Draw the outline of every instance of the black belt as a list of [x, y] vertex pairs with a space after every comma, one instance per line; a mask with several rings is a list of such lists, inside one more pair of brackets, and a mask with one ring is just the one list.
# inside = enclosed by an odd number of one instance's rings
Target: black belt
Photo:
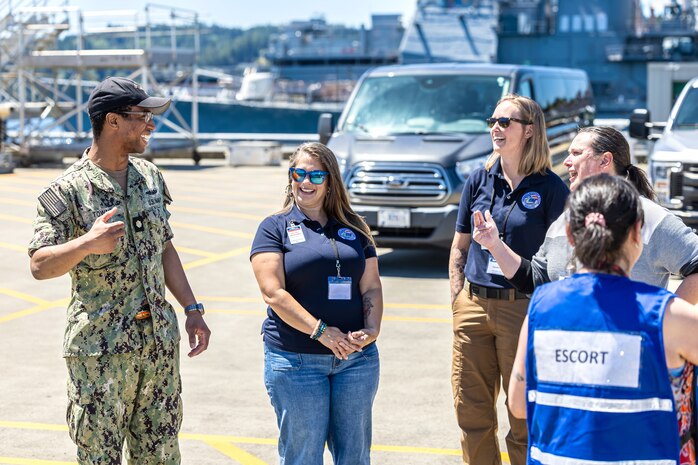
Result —
[[507, 300], [511, 301], [521, 299], [527, 299], [530, 297], [526, 294], [522, 293], [515, 289], [511, 289], [493, 288], [471, 284], [469, 284], [469, 293], [471, 297], [474, 295], [483, 298], [503, 300]]

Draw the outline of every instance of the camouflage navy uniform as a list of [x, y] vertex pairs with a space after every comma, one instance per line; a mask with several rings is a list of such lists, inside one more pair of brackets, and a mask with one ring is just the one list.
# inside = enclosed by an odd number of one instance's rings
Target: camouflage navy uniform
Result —
[[[88, 232], [97, 218], [116, 206], [118, 210], [110, 221], [124, 221], [125, 234], [111, 254], [91, 254], [70, 271], [72, 285], [63, 350], [69, 371], [67, 419], [71, 437], [78, 446], [78, 459], [81, 464], [121, 464], [122, 445], [126, 439], [128, 464], [179, 464], [180, 460], [177, 438], [182, 416], [179, 369], [179, 333], [175, 311], [165, 299], [166, 291], [162, 255], [165, 245], [173, 236], [168, 220], [167, 206], [171, 200], [160, 171], [148, 161], [131, 157], [128, 165], [127, 196], [117, 182], [84, 156], [57, 179], [39, 198], [38, 214], [34, 224], [34, 236], [29, 247], [30, 254], [42, 247], [60, 244], [79, 237]], [[136, 320], [135, 315], [144, 309], [151, 312], [151, 318]]]

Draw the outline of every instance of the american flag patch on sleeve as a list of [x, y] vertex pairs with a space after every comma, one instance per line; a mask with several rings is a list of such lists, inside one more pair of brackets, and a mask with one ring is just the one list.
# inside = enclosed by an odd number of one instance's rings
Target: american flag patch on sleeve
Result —
[[47, 188], [38, 198], [39, 201], [44, 208], [52, 217], [56, 217], [65, 211], [67, 207], [65, 204], [58, 196], [52, 188]]

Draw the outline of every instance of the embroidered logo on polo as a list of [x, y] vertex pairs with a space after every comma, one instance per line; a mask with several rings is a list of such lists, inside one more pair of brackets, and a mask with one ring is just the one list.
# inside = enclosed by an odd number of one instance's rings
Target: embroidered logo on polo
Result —
[[351, 241], [356, 239], [356, 237], [355, 233], [351, 230], [347, 228], [342, 228], [338, 231], [338, 235], [343, 239]]
[[537, 192], [533, 191], [527, 193], [523, 195], [522, 199], [522, 203], [524, 207], [531, 210], [536, 208], [540, 205], [541, 201], [541, 195]]

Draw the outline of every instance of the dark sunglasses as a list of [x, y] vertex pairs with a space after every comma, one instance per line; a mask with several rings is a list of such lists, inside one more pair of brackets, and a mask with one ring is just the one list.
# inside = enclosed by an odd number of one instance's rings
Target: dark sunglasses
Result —
[[501, 128], [505, 129], [509, 127], [512, 121], [518, 122], [523, 125], [532, 125], [533, 121], [519, 119], [519, 118], [508, 117], [504, 117], [496, 118], [490, 117], [485, 120], [489, 128], [493, 128], [496, 122]]
[[303, 169], [295, 168], [289, 168], [289, 171], [293, 180], [296, 182], [301, 183], [308, 177], [311, 183], [317, 185], [322, 184], [325, 180], [329, 173], [330, 172], [318, 170], [311, 171], [307, 171]]

